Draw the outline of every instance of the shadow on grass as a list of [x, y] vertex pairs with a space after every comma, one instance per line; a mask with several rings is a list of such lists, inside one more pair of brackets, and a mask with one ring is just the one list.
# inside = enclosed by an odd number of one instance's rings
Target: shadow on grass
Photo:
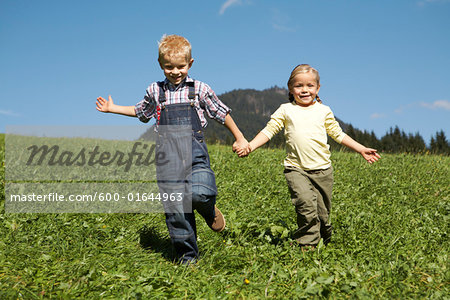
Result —
[[162, 237], [155, 229], [150, 227], [145, 226], [138, 231], [140, 238], [139, 242], [141, 247], [146, 250], [154, 252], [161, 253], [163, 257], [167, 260], [172, 261], [176, 261], [176, 256], [169, 237]]

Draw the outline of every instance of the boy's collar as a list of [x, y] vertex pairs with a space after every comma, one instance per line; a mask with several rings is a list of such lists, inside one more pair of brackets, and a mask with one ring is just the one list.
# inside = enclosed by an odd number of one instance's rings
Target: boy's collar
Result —
[[176, 86], [172, 83], [166, 78], [165, 77], [164, 84], [166, 88], [170, 88], [174, 90], [177, 89], [182, 86], [185, 85], [186, 82], [194, 82], [194, 79], [193, 79], [188, 76], [181, 82]]

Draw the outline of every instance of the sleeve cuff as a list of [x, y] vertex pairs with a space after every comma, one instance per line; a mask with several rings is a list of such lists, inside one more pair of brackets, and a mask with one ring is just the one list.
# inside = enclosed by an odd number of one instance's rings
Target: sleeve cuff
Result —
[[265, 128], [262, 130], [261, 129], [261, 133], [263, 133], [269, 140], [273, 137], [273, 133], [272, 133], [268, 130]]
[[148, 123], [150, 119], [151, 118], [146, 117], [142, 110], [138, 107], [138, 106], [137, 104], [134, 108], [136, 115], [140, 121], [144, 123]]
[[343, 133], [335, 139], [336, 142], [340, 144], [342, 143], [342, 141], [346, 135], [346, 133]]

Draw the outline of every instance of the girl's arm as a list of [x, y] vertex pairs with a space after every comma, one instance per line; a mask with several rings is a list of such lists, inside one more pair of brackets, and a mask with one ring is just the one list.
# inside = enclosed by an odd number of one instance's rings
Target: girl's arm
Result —
[[280, 106], [272, 115], [270, 120], [264, 128], [264, 129], [257, 134], [249, 144], [249, 152], [245, 155], [238, 155], [241, 157], [245, 156], [254, 151], [265, 144], [276, 134], [284, 128], [285, 116], [284, 107]]
[[250, 152], [256, 151], [255, 150], [263, 145], [269, 141], [269, 139], [266, 135], [261, 132], [260, 131], [250, 143], [249, 142]]
[[341, 143], [343, 145], [361, 154], [367, 162], [372, 163], [378, 161], [378, 159], [382, 157], [377, 153], [377, 150], [370, 148], [368, 148], [362, 145], [347, 135], [346, 134]]
[[261, 132], [256, 135], [254, 139], [249, 143], [247, 148], [243, 148], [233, 145], [233, 151], [237, 153], [239, 157], [243, 157], [248, 156], [248, 154], [252, 152], [269, 141], [269, 138]]
[[134, 106], [122, 106], [114, 104], [111, 96], [109, 96], [107, 100], [102, 97], [98, 97], [96, 103], [97, 107], [96, 107], [98, 111], [108, 113], [112, 113], [124, 115], [134, 117], [136, 117]]

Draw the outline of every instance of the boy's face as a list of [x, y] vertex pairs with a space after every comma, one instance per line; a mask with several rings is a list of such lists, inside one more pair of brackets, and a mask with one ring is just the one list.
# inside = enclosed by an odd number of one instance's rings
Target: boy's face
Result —
[[185, 79], [188, 74], [188, 71], [191, 67], [193, 63], [193, 59], [188, 60], [184, 55], [176, 55], [171, 57], [163, 56], [159, 61], [160, 66], [164, 73], [166, 77], [172, 84], [177, 85], [181, 83]]
[[316, 97], [320, 89], [320, 86], [317, 81], [316, 75], [311, 72], [303, 73], [297, 74], [294, 78], [292, 86], [290, 88], [290, 92], [294, 97], [297, 104], [301, 106], [309, 106], [313, 104]]

